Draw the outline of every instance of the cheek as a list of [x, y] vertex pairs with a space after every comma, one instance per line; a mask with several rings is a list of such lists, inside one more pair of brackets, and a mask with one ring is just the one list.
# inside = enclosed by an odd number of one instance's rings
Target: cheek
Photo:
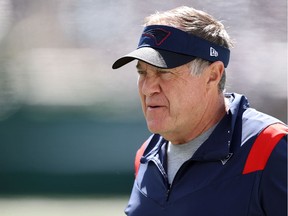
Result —
[[185, 112], [185, 115], [193, 110], [200, 106], [203, 99], [203, 90], [199, 88], [196, 86], [189, 87], [180, 89], [177, 94], [174, 94], [173, 100], [169, 100], [171, 101], [171, 109], [180, 114], [182, 113], [180, 112]]

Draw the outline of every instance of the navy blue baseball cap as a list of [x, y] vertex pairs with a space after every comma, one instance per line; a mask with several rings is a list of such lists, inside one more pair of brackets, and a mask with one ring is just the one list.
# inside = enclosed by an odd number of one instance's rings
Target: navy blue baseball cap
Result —
[[211, 42], [202, 38], [190, 34], [174, 27], [162, 25], [151, 25], [145, 27], [140, 39], [137, 49], [122, 57], [115, 61], [111, 68], [116, 69], [136, 59], [137, 59], [157, 67], [166, 69], [178, 67], [191, 61], [196, 58], [200, 58], [211, 62], [222, 61], [226, 69], [229, 62], [230, 53], [229, 49]]

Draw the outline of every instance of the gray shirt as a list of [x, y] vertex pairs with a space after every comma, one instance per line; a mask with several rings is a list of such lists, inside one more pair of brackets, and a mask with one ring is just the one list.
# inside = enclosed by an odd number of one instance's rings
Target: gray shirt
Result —
[[196, 151], [201, 145], [201, 144], [205, 142], [211, 134], [217, 125], [217, 123], [205, 132], [189, 142], [184, 144], [173, 144], [170, 142], [168, 143], [167, 154], [167, 171], [169, 183], [171, 184], [177, 172], [184, 162], [190, 159]]

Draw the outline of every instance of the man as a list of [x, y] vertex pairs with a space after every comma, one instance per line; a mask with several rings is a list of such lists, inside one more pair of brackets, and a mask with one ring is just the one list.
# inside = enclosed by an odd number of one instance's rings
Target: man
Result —
[[223, 25], [205, 12], [186, 7], [180, 7], [169, 11], [154, 14], [146, 18], [145, 27], [136, 50], [117, 60], [112, 67], [116, 69], [136, 59], [138, 62], [136, 67], [139, 74], [138, 84], [142, 107], [148, 128], [153, 134], [142, 146], [137, 153], [135, 162], [136, 170], [136, 178], [128, 206], [125, 211], [127, 215], [136, 216], [159, 216], [182, 215], [209, 216], [213, 215], [230, 216], [265, 216], [287, 216], [287, 127], [277, 119], [250, 108], [247, 99], [242, 95], [234, 93], [224, 93], [225, 79], [225, 70], [229, 61], [230, 50], [232, 43]]

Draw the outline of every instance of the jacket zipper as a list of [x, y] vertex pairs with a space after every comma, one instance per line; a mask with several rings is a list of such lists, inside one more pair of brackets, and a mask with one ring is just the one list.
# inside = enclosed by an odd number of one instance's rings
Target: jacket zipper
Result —
[[179, 177], [179, 176], [183, 171], [187, 165], [188, 164], [193, 160], [190, 159], [186, 161], [181, 165], [173, 179], [171, 184], [169, 184], [169, 182], [167, 174], [166, 173], [167, 179], [166, 177], [167, 186], [166, 197], [166, 201], [168, 201], [173, 187], [177, 181]]
[[171, 186], [169, 185], [166, 192], [166, 203], [169, 199], [170, 194], [171, 188], [170, 190]]
[[163, 177], [167, 188], [166, 193], [166, 203], [169, 200], [170, 194], [172, 190], [173, 186], [179, 177], [176, 176], [178, 176], [183, 172], [184, 166], [185, 168], [187, 164], [193, 160], [191, 159], [190, 159], [183, 163], [178, 170], [171, 184], [169, 184], [168, 175], [166, 171], [159, 160], [154, 158], [151, 159], [156, 166], [162, 175]]
[[169, 199], [171, 189], [171, 185], [169, 183], [168, 176], [166, 171], [160, 162], [161, 161], [157, 161], [159, 160], [152, 158], [154, 159], [151, 159], [158, 169], [162, 175], [166, 185], [167, 190], [166, 191], [166, 203]]

